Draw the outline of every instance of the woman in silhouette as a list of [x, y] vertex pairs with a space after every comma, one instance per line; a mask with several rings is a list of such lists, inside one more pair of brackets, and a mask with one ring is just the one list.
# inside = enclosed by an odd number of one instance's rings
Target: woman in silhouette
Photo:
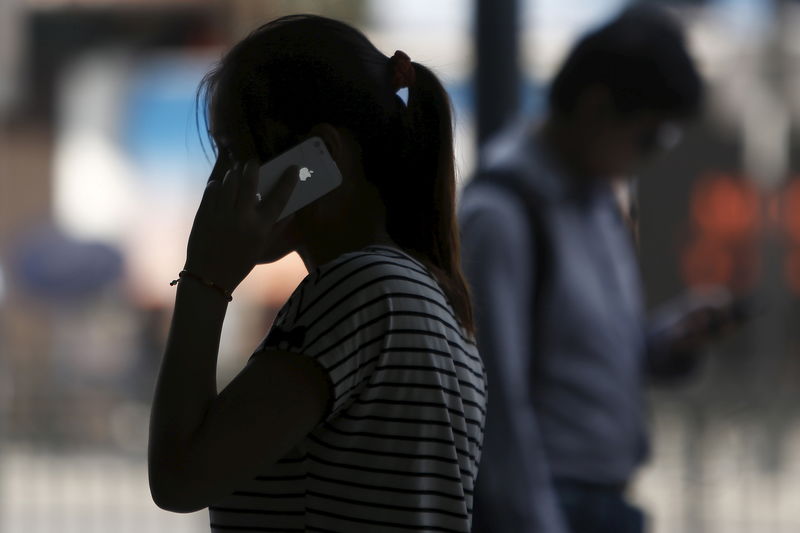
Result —
[[[150, 487], [157, 505], [179, 513], [210, 507], [211, 531], [348, 531], [415, 530], [468, 532], [471, 520], [473, 488], [479, 462], [486, 401], [485, 376], [474, 342], [469, 296], [460, 270], [457, 229], [454, 218], [455, 184], [451, 114], [447, 95], [434, 74], [399, 51], [387, 58], [363, 34], [344, 23], [316, 16], [289, 16], [265, 24], [235, 46], [205, 79], [201, 89], [218, 158], [197, 213], [177, 289], [175, 309], [152, 408], [149, 460]], [[234, 380], [219, 394], [214, 383], [220, 333], [230, 295], [256, 264], [273, 262], [294, 250], [301, 256], [309, 273], [280, 312], [269, 333]], [[258, 166], [312, 135], [322, 138], [343, 176], [343, 185], [292, 215], [276, 221], [297, 179], [297, 168], [290, 168], [263, 201], [256, 194]], [[407, 86], [407, 104], [396, 92]]]

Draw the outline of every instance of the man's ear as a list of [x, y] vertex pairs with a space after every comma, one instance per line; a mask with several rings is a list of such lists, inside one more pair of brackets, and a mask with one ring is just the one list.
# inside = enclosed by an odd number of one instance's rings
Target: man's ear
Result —
[[309, 132], [310, 136], [317, 136], [321, 138], [325, 144], [328, 151], [336, 163], [341, 164], [341, 160], [344, 156], [344, 140], [339, 130], [329, 123], [320, 123], [313, 126]]

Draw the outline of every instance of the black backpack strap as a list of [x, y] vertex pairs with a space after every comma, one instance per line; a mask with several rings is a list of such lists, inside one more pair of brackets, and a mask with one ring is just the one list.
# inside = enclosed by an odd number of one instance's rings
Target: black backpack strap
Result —
[[539, 325], [542, 308], [542, 303], [545, 299], [542, 294], [551, 278], [552, 249], [548, 232], [546, 231], [541, 202], [529, 189], [522, 185], [521, 180], [503, 180], [495, 183], [516, 197], [525, 210], [525, 215], [527, 219], [529, 234], [533, 245], [531, 248], [535, 262], [534, 278], [532, 288], [531, 301], [533, 305], [533, 311], [534, 321]]
[[[541, 352], [538, 348], [541, 338], [540, 329], [538, 325], [542, 323], [541, 318], [546, 311], [543, 304], [546, 300], [546, 294], [552, 274], [552, 248], [549, 235], [546, 229], [543, 214], [542, 200], [526, 186], [519, 172], [512, 169], [506, 169], [502, 171], [495, 169], [480, 177], [484, 180], [501, 189], [506, 191], [518, 200], [523, 207], [528, 224], [532, 250], [535, 263], [534, 279], [531, 289], [532, 315], [534, 319], [534, 338], [535, 352]], [[538, 356], [534, 362], [533, 373], [537, 376]]]

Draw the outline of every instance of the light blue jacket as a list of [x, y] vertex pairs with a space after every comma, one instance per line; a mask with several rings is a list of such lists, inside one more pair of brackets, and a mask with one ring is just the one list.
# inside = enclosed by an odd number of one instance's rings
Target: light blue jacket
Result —
[[[484, 166], [463, 192], [460, 207], [463, 267], [473, 292], [479, 350], [487, 367], [489, 399], [484, 447], [475, 498], [474, 532], [566, 533], [552, 488], [553, 477], [606, 485], [624, 485], [647, 454], [644, 385], [648, 371], [677, 374], [689, 371], [685, 365], [671, 363], [650, 332], [643, 301], [642, 284], [632, 240], [607, 181], [581, 185], [558, 171], [539, 146], [529, 127], [516, 126], [494, 140], [484, 152]], [[501, 183], [509, 181], [528, 193], [537, 209], [534, 232], [523, 201]], [[544, 268], [540, 279], [535, 271]], [[541, 278], [545, 287], [535, 286]]]

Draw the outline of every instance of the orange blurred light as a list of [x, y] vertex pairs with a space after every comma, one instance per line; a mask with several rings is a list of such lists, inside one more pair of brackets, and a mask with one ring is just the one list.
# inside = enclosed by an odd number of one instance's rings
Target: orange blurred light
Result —
[[745, 180], [735, 178], [729, 174], [717, 173], [705, 176], [695, 185], [691, 200], [691, 214], [698, 228], [703, 234], [726, 240], [733, 240], [752, 234], [757, 228], [760, 215], [760, 204], [758, 195], [753, 186]]
[[683, 250], [681, 258], [681, 271], [685, 282], [688, 286], [715, 285], [730, 285], [733, 280], [735, 265], [731, 251], [715, 239], [704, 237], [698, 237]]
[[781, 206], [781, 200], [780, 196], [772, 194], [767, 203], [767, 214], [768, 220], [770, 225], [775, 226], [780, 224], [781, 220], [781, 215], [782, 211]]

